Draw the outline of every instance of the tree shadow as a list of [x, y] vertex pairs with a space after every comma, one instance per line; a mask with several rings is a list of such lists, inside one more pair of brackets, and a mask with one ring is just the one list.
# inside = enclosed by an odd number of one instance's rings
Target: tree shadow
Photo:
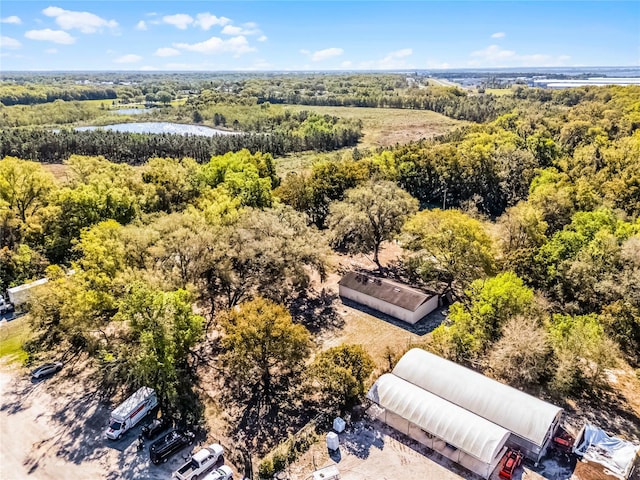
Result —
[[339, 314], [336, 307], [338, 295], [330, 290], [323, 288], [320, 292], [306, 293], [304, 292], [298, 296], [290, 303], [289, 308], [292, 317], [297, 320], [309, 330], [313, 334], [318, 334], [328, 331], [340, 329], [344, 323], [344, 319]]
[[[561, 452], [549, 447], [536, 466], [527, 464], [527, 467], [544, 478], [550, 480], [561, 480], [571, 478], [577, 463], [577, 457], [573, 454]], [[517, 471], [521, 476], [517, 478], [522, 478], [522, 468]]]
[[610, 388], [599, 388], [585, 394], [577, 399], [577, 404], [566, 403], [562, 406], [573, 422], [580, 423], [574, 427], [579, 428], [585, 423], [590, 423], [599, 427], [615, 436], [622, 434], [629, 440], [633, 442], [640, 442], [640, 417], [634, 410], [623, 398]]
[[340, 435], [340, 446], [349, 454], [361, 459], [365, 459], [369, 457], [371, 448], [377, 448], [381, 450], [384, 448], [384, 438], [380, 431], [374, 424], [364, 421], [359, 421], [354, 423]]

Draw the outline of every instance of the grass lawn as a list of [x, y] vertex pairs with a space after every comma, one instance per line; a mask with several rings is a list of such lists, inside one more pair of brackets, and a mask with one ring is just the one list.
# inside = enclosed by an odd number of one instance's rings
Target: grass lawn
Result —
[[28, 322], [28, 316], [23, 316], [19, 318], [0, 325], [0, 358], [9, 363], [25, 362], [27, 354], [22, 348], [23, 343], [30, 338], [31, 331]]

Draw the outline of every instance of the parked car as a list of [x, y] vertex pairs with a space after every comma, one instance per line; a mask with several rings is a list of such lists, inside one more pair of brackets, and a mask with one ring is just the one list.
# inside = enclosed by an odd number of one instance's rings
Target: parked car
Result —
[[171, 426], [171, 422], [165, 417], [156, 418], [151, 421], [143, 426], [141, 432], [146, 438], [151, 439], [157, 436], [163, 431]]
[[228, 480], [232, 479], [232, 472], [231, 468], [226, 465], [222, 465], [222, 466], [215, 470], [209, 473], [203, 480]]
[[153, 464], [157, 464], [167, 461], [169, 457], [184, 447], [184, 446], [193, 444], [195, 435], [192, 431], [184, 430], [172, 429], [158, 440], [151, 444], [150, 449], [150, 458]]
[[215, 466], [224, 453], [223, 447], [219, 444], [211, 444], [192, 455], [191, 460], [174, 472], [172, 478], [179, 480], [197, 480], [198, 478], [202, 478], [203, 474]]
[[31, 372], [32, 379], [39, 379], [45, 376], [50, 375], [57, 372], [61, 370], [63, 366], [63, 362], [49, 362], [51, 363], [46, 363], [38, 367]]

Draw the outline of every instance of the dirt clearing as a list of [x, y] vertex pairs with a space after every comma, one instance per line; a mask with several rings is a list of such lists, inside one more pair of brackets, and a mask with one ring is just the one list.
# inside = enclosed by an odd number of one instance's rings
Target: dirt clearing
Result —
[[58, 375], [39, 381], [32, 381], [23, 370], [3, 365], [0, 369], [0, 390], [1, 394], [0, 417], [0, 479], [5, 480], [15, 480], [31, 477], [40, 480], [126, 479], [147, 480], [157, 480], [170, 478], [172, 472], [184, 463], [191, 451], [199, 449], [204, 443], [187, 447], [170, 458], [167, 463], [156, 466], [150, 463], [148, 448], [150, 442], [145, 442], [145, 448], [139, 452], [137, 448], [137, 438], [144, 420], [117, 442], [106, 441], [103, 433], [108, 421], [111, 408], [101, 401], [93, 384], [86, 376], [86, 364], [66, 365]]

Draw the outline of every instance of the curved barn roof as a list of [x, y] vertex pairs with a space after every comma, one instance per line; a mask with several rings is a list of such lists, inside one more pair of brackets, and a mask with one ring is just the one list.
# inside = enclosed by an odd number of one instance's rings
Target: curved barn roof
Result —
[[562, 409], [525, 393], [496, 381], [462, 366], [420, 349], [412, 349], [404, 355], [393, 370], [393, 374], [440, 397], [507, 429], [519, 436], [539, 446], [543, 445], [548, 430]]
[[491, 422], [422, 389], [392, 374], [384, 374], [376, 382], [367, 394], [368, 398], [382, 407], [408, 420], [428, 432], [461, 450], [486, 463], [491, 463], [499, 454], [510, 434], [507, 430]]

